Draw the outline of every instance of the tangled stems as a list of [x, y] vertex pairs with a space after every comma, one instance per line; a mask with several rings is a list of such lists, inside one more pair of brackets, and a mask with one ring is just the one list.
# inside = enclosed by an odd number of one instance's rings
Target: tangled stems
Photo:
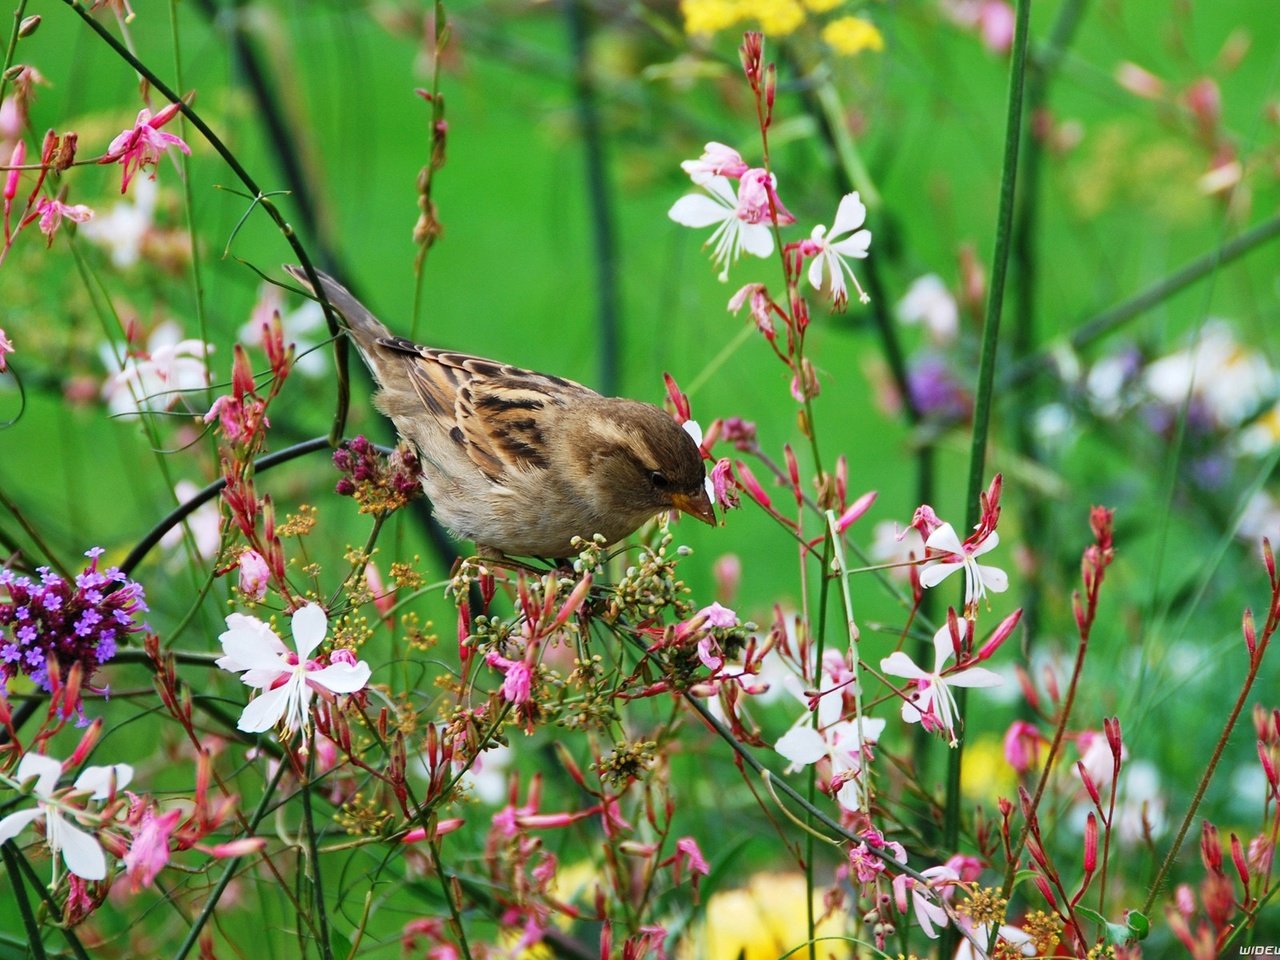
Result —
[[1270, 543], [1263, 539], [1263, 556], [1270, 580], [1271, 593], [1266, 621], [1260, 634], [1256, 631], [1252, 611], [1246, 607], [1243, 618], [1243, 632], [1249, 656], [1249, 667], [1243, 684], [1211, 755], [1208, 764], [1177, 833], [1151, 884], [1141, 910], [1145, 914], [1149, 912], [1193, 822], [1196, 813], [1225, 750], [1236, 723], [1250, 695], [1271, 638], [1280, 625], [1280, 577], [1277, 576], [1274, 557]]
[[330, 443], [335, 445], [345, 429], [349, 405], [348, 342], [342, 334], [335, 311], [324, 295], [310, 258], [290, 225], [270, 198], [260, 187], [221, 139], [195, 110], [92, 16], [79, 0], [63, 0], [112, 50], [173, 105], [192, 123], [248, 190], [253, 204], [261, 206], [279, 229], [318, 295], [334, 343], [337, 378], [337, 406], [329, 437]]

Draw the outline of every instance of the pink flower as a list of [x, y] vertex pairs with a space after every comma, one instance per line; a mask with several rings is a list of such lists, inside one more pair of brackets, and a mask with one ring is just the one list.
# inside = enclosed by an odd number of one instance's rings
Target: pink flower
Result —
[[716, 175], [738, 180], [749, 169], [739, 153], [726, 145], [716, 142], [708, 142], [701, 157], [697, 160], [682, 161], [681, 166], [695, 184], [702, 184]]
[[132, 892], [137, 893], [144, 887], [151, 886], [155, 877], [170, 860], [169, 838], [182, 815], [182, 810], [173, 809], [160, 816], [155, 815], [154, 808], [148, 807], [143, 813], [141, 823], [134, 833], [133, 841], [123, 857]]
[[716, 602], [704, 608], [698, 612], [697, 617], [705, 617], [705, 622], [712, 627], [727, 629], [731, 629], [737, 626], [739, 622], [736, 613]]
[[100, 163], [122, 163], [123, 169], [121, 193], [126, 192], [130, 181], [135, 174], [148, 166], [154, 166], [165, 151], [175, 146], [189, 156], [191, 152], [189, 146], [178, 136], [163, 132], [159, 129], [179, 112], [179, 104], [172, 104], [153, 116], [146, 107], [140, 111], [133, 127], [125, 130], [112, 141]]
[[729, 458], [721, 458], [712, 469], [709, 477], [712, 487], [712, 500], [723, 509], [735, 508], [739, 506], [739, 498], [736, 491], [736, 485], [733, 477], [732, 464]]
[[[892, 885], [894, 892], [896, 905], [900, 913], [906, 914], [909, 908], [914, 911], [923, 933], [931, 939], [936, 939], [939, 935], [935, 928], [947, 927], [949, 920], [945, 909], [938, 901], [938, 896], [933, 888], [935, 882], [946, 891], [960, 880], [957, 872], [944, 864], [921, 871], [931, 882], [926, 886], [905, 874], [900, 874], [894, 878]], [[908, 892], [910, 896], [910, 906], [908, 902]]]
[[7, 337], [3, 328], [0, 328], [0, 373], [6, 372], [7, 367], [6, 355], [16, 352], [12, 343]]
[[830, 231], [823, 225], [816, 226], [809, 239], [800, 243], [800, 251], [803, 256], [814, 258], [808, 272], [809, 282], [816, 291], [825, 285], [831, 294], [835, 309], [842, 310], [849, 299], [845, 276], [852, 281], [862, 303], [868, 303], [870, 298], [861, 287], [847, 261], [848, 258], [862, 259], [866, 257], [872, 237], [871, 232], [861, 228], [866, 218], [866, 209], [856, 191], [842, 197]]
[[776, 334], [771, 312], [774, 308], [764, 283], [751, 283], [740, 288], [729, 301], [727, 308], [732, 314], [737, 314], [745, 303], [749, 303], [750, 312], [759, 330], [768, 340], [772, 341]]
[[47, 197], [41, 197], [36, 211], [39, 216], [39, 230], [47, 236], [50, 245], [64, 218], [79, 223], [85, 222], [93, 217], [93, 209], [81, 204], [69, 205], [57, 200], [51, 200]]
[[1008, 53], [1012, 45], [1015, 29], [1015, 16], [1013, 7], [1005, 0], [985, 0], [978, 11], [977, 22], [983, 43], [992, 52], [1003, 54]]
[[739, 191], [739, 217], [750, 223], [771, 223], [775, 214], [778, 227], [795, 223], [795, 217], [784, 206], [776, 191], [776, 178], [763, 168], [753, 168], [742, 174]]
[[1038, 763], [1041, 744], [1041, 735], [1035, 725], [1023, 720], [1017, 720], [1012, 723], [1004, 737], [1004, 758], [1017, 773], [1025, 773]]
[[493, 651], [486, 655], [486, 662], [492, 667], [496, 667], [504, 671], [505, 677], [501, 690], [504, 699], [513, 704], [523, 704], [531, 698], [532, 674], [528, 665], [523, 661], [510, 660]]
[[266, 561], [258, 551], [250, 549], [241, 553], [238, 561], [239, 573], [239, 588], [246, 598], [255, 602], [261, 601], [265, 595], [270, 579], [270, 571]]

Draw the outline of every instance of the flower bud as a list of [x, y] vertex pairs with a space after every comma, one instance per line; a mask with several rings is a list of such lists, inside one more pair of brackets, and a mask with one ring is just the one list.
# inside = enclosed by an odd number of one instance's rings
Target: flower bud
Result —
[[20, 23], [18, 30], [18, 34], [19, 38], [27, 38], [34, 34], [39, 27], [43, 18], [39, 15], [32, 15], [23, 19]]

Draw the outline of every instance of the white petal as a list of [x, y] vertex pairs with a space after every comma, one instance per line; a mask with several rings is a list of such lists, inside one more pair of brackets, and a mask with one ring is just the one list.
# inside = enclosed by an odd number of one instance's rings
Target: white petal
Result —
[[282, 655], [264, 644], [261, 639], [253, 634], [233, 631], [228, 631], [220, 636], [225, 656], [216, 660], [216, 665], [231, 672], [236, 672], [248, 670], [273, 671], [278, 674], [291, 668]]
[[923, 567], [919, 575], [921, 587], [930, 588], [936, 586], [952, 574], [964, 566], [962, 561], [949, 561], [947, 562], [934, 562]]
[[963, 554], [963, 547], [951, 523], [943, 523], [931, 533], [926, 542], [926, 546], [948, 553], [957, 554]]
[[91, 800], [105, 800], [110, 796], [113, 782], [115, 790], [123, 790], [132, 779], [134, 771], [129, 764], [120, 763], [109, 766], [93, 766], [85, 768], [74, 784], [75, 790], [91, 792]]
[[859, 195], [856, 191], [844, 196], [841, 200], [830, 233], [831, 237], [842, 235], [861, 226], [866, 217], [866, 207], [860, 200]]
[[734, 211], [702, 194], [695, 194], [682, 197], [670, 208], [668, 215], [670, 219], [682, 225], [695, 228], [701, 228], [720, 223], [734, 216]]
[[923, 670], [914, 663], [908, 655], [901, 651], [896, 651], [888, 657], [882, 659], [880, 665], [881, 671], [891, 675], [914, 680], [929, 676]]
[[808, 279], [812, 287], [816, 290], [822, 289], [823, 269], [826, 255], [825, 250], [813, 258], [808, 270]]
[[866, 257], [872, 237], [871, 232], [866, 230], [860, 230], [845, 240], [832, 244], [831, 249], [842, 256], [861, 259]]
[[273, 728], [283, 716], [288, 704], [288, 700], [293, 684], [286, 683], [257, 697], [245, 707], [237, 726], [242, 731], [252, 733], [264, 732]]
[[106, 860], [101, 846], [93, 836], [70, 823], [57, 813], [50, 813], [46, 825], [46, 838], [51, 850], [60, 850], [67, 867], [73, 874], [86, 880], [100, 880], [106, 877]]
[[755, 256], [762, 258], [768, 258], [774, 251], [774, 239], [772, 227], [764, 224], [743, 224], [740, 234], [743, 249]]
[[1004, 571], [998, 568], [982, 565], [976, 565], [978, 573], [986, 589], [995, 593], [1005, 592], [1008, 588], [1008, 577]]
[[63, 766], [60, 761], [42, 754], [28, 753], [21, 758], [14, 777], [20, 784], [33, 777], [37, 778], [34, 791], [38, 797], [48, 797], [55, 788]]
[[[955, 655], [955, 651], [949, 626], [945, 625], [937, 631], [933, 639], [935, 650], [934, 673], [940, 673], [944, 664]], [[963, 635], [964, 628], [962, 625], [961, 630]]]
[[775, 750], [792, 763], [802, 766], [806, 766], [814, 763], [826, 756], [826, 743], [822, 736], [810, 727], [798, 726], [789, 731], [776, 743]]
[[887, 725], [887, 721], [882, 718], [864, 718], [860, 721], [855, 719], [848, 722], [855, 740], [861, 743], [873, 743], [878, 741]]
[[0, 843], [13, 839], [28, 825], [40, 817], [44, 815], [44, 809], [38, 806], [13, 813], [0, 820]]
[[284, 655], [288, 653], [288, 649], [283, 642], [267, 623], [258, 618], [238, 613], [232, 613], [225, 618], [228, 632], [242, 632], [258, 637], [261, 643], [279, 654]]
[[313, 651], [324, 641], [327, 633], [327, 616], [323, 608], [313, 603], [300, 608], [293, 614], [291, 622], [294, 643], [299, 656], [303, 660], [308, 659]]
[[688, 420], [681, 425], [683, 430], [694, 440], [695, 444], [701, 447], [703, 440], [703, 431], [697, 421], [693, 420]]
[[954, 674], [943, 678], [943, 682], [951, 686], [955, 686], [972, 688], [979, 687], [992, 687], [1003, 683], [1003, 677], [999, 674], [986, 668], [976, 667], [971, 667]]
[[971, 548], [970, 555], [976, 557], [986, 553], [996, 548], [1000, 541], [998, 531], [992, 531], [983, 540], [976, 544]]
[[355, 664], [335, 663], [317, 671], [308, 671], [306, 675], [307, 682], [324, 687], [335, 693], [352, 693], [362, 689], [367, 685], [371, 672], [369, 665], [363, 661], [359, 661]]

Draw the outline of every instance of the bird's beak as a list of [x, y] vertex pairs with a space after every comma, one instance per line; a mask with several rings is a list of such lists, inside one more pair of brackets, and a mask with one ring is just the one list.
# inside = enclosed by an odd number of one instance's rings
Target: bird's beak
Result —
[[696, 494], [675, 493], [672, 498], [673, 506], [680, 511], [688, 514], [712, 526], [716, 526], [716, 518], [710, 498], [704, 489], [700, 489]]

